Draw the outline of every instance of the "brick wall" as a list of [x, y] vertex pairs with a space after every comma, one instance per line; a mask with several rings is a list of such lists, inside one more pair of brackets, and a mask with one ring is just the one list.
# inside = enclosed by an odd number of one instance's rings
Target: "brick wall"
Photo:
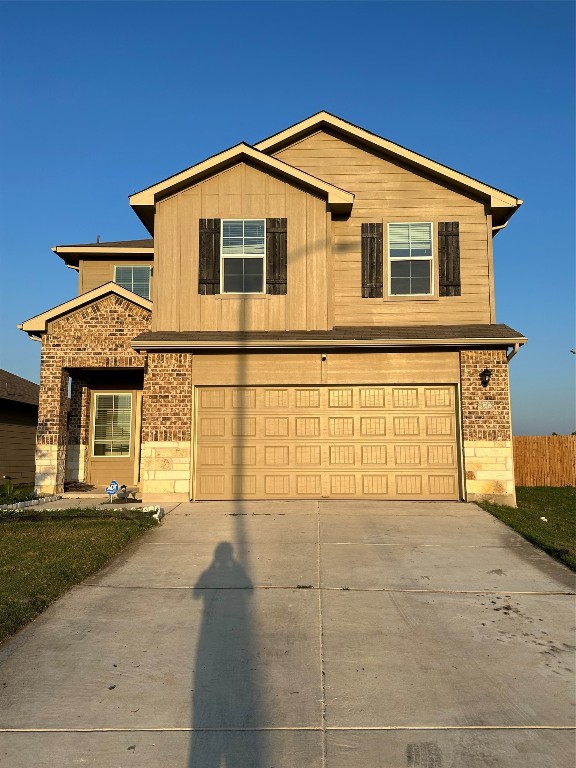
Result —
[[144, 379], [143, 411], [142, 420], [142, 442], [179, 442], [191, 440], [192, 373], [192, 353], [159, 353], [149, 352]]
[[[505, 350], [463, 350], [460, 354], [462, 393], [463, 440], [484, 440], [509, 441], [511, 437], [511, 428], [509, 400], [508, 366]], [[487, 388], [481, 386], [480, 373], [486, 368], [492, 370], [492, 376]], [[490, 410], [481, 409], [480, 402], [488, 403], [492, 406]]]
[[[512, 445], [508, 369], [505, 350], [463, 350], [460, 354], [461, 376], [462, 422], [466, 492], [468, 501], [485, 499], [516, 506]], [[482, 386], [479, 373], [486, 368], [492, 370], [492, 377], [487, 387]]]
[[165, 496], [172, 499], [179, 498], [183, 500], [190, 498], [192, 391], [192, 369], [193, 355], [189, 353], [161, 353], [149, 352], [144, 380], [142, 424], [141, 473], [143, 498], [159, 500]]

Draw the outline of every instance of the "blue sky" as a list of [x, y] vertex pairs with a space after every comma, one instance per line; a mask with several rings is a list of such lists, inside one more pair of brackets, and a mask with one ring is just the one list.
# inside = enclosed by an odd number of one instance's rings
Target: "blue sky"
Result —
[[49, 249], [55, 244], [135, 238], [147, 235], [126, 201], [128, 195], [242, 140], [252, 143], [318, 111], [324, 109], [525, 200], [525, 204], [495, 241], [497, 317], [531, 339], [511, 363], [514, 432], [521, 434], [567, 433], [575, 430], [575, 349], [574, 134], [574, 4], [567, 2], [209, 2], [39, 2], [0, 2], [0, 250], [0, 367], [38, 382], [40, 345], [15, 328], [16, 324], [74, 296], [77, 278]]

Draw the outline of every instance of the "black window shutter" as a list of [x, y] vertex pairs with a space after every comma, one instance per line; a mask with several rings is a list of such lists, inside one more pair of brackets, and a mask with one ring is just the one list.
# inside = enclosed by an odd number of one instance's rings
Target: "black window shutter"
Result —
[[439, 296], [461, 296], [460, 263], [459, 222], [439, 222], [438, 227], [438, 249], [439, 271]]
[[383, 298], [383, 227], [382, 223], [363, 223], [361, 228], [362, 278], [362, 298]]
[[285, 295], [287, 292], [287, 218], [270, 218], [266, 220], [266, 293], [273, 295]]
[[199, 228], [199, 282], [198, 293], [204, 295], [212, 295], [220, 293], [220, 243], [221, 219], [200, 219]]

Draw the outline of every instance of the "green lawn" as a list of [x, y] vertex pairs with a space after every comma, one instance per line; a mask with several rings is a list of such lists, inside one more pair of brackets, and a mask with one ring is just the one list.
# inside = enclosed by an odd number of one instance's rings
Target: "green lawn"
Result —
[[128, 510], [104, 512], [100, 509], [55, 511], [32, 507], [15, 513], [0, 512], [0, 642], [38, 615], [52, 602], [70, 588], [101, 568], [131, 541], [156, 524], [149, 513]]
[[[483, 502], [479, 505], [518, 532], [526, 539], [572, 569], [576, 571], [576, 488], [572, 487], [553, 488], [549, 487], [517, 487], [517, 508]], [[540, 520], [545, 517], [546, 521]]]

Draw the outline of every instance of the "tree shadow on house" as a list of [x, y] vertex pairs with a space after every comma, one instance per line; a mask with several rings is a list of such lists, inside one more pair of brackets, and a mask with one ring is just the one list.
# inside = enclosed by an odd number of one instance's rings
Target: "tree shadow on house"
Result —
[[253, 586], [248, 574], [235, 557], [232, 545], [226, 541], [216, 546], [213, 562], [201, 575], [194, 588], [193, 597], [204, 602], [194, 671], [192, 703], [193, 707], [192, 738], [189, 756], [189, 768], [264, 768], [264, 732], [255, 730], [262, 723], [258, 663], [250, 616]]

